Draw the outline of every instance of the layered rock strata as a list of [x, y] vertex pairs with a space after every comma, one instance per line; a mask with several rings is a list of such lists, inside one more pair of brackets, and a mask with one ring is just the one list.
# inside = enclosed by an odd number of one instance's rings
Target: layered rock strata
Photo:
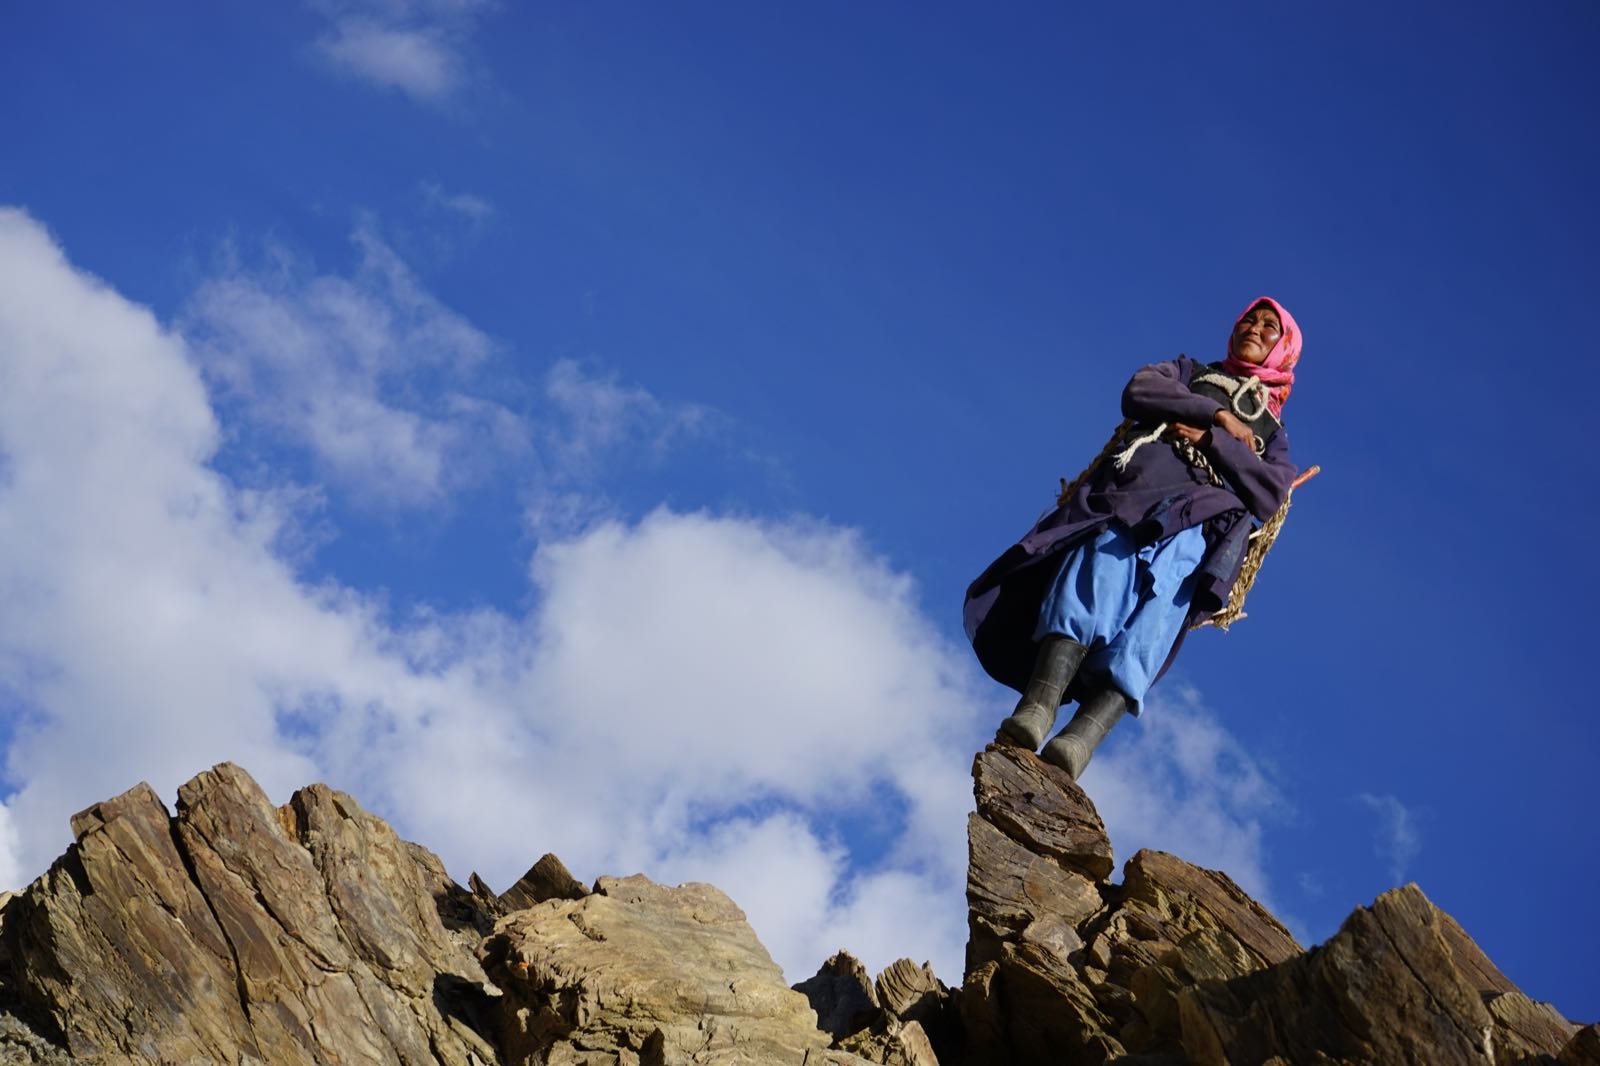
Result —
[[498, 1060], [496, 1049], [481, 1028], [487, 1013], [486, 979], [472, 952], [479, 938], [472, 927], [447, 928], [434, 899], [448, 899], [446, 872], [433, 854], [403, 841], [346, 795], [318, 785], [301, 790], [280, 810], [240, 768], [225, 763], [182, 786], [175, 819], [146, 784], [80, 813], [72, 821], [76, 841], [51, 870], [5, 907], [0, 949], [9, 964], [4, 995], [22, 1017], [81, 1061], [204, 1064], [389, 1063], [485, 1066]]
[[501, 894], [473, 875], [463, 889], [430, 852], [403, 840], [348, 796], [316, 784], [276, 808], [241, 769], [225, 763], [183, 785], [174, 814], [143, 784], [73, 817], [74, 845], [25, 892], [0, 896], [0, 1063], [230, 1064], [669, 1066], [756, 1064], [922, 1066], [1369, 1064], [1600, 1066], [1600, 1025], [1581, 1028], [1518, 991], [1452, 919], [1407, 885], [1354, 912], [1331, 940], [1308, 951], [1227, 876], [1152, 850], [1134, 854], [1114, 884], [1111, 847], [1093, 804], [1067, 776], [1021, 748], [989, 747], [974, 761], [975, 810], [969, 820], [969, 940], [963, 985], [947, 989], [927, 966], [900, 959], [876, 978], [844, 951], [791, 990], [734, 903], [710, 885], [660, 886], [639, 875], [582, 885], [550, 854]]
[[598, 879], [594, 892], [578, 900], [550, 900], [504, 917], [478, 950], [487, 972], [504, 992], [498, 1007], [504, 1062], [518, 1066], [545, 1064], [648, 1066], [682, 1063], [848, 1066], [866, 1061], [848, 1053], [829, 1050], [830, 1035], [821, 1031], [805, 995], [792, 991], [734, 903], [710, 885], [690, 884], [669, 888], [637, 876]]
[[1594, 1041], [1593, 1027], [1580, 1032], [1551, 1006], [1530, 1001], [1505, 977], [1450, 917], [1434, 907], [1414, 884], [1390, 892], [1355, 912], [1329, 942], [1306, 952], [1277, 920], [1227, 877], [1161, 852], [1141, 851], [1129, 859], [1121, 885], [1108, 882], [1111, 849], [1090, 800], [1066, 774], [1016, 746], [991, 746], [974, 761], [976, 809], [969, 826], [970, 941], [961, 1000], [967, 1061], [975, 1064], [1118, 1063], [1274, 1064], [1397, 1064], [1525, 1066], [1583, 1060]]

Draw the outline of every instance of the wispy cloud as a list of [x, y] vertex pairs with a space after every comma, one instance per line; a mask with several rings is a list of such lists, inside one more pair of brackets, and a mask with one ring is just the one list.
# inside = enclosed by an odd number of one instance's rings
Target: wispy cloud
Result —
[[1420, 850], [1421, 842], [1415, 813], [1394, 795], [1362, 793], [1355, 798], [1377, 816], [1378, 823], [1374, 836], [1374, 853], [1387, 862], [1391, 878], [1397, 883], [1404, 882], [1410, 864]]
[[483, 477], [506, 457], [525, 454], [531, 445], [526, 420], [499, 400], [489, 398], [478, 374], [495, 349], [490, 339], [430, 295], [369, 223], [352, 235], [361, 260], [350, 277], [318, 273], [279, 249], [255, 270], [236, 264], [200, 287], [189, 304], [183, 326], [211, 384], [251, 427], [308, 451], [322, 477], [368, 500], [399, 508], [438, 504], [454, 489]]
[[432, 207], [445, 210], [468, 222], [474, 228], [485, 225], [495, 214], [494, 205], [484, 198], [470, 193], [448, 193], [435, 182], [422, 182], [419, 187], [426, 203]]
[[658, 456], [677, 439], [707, 430], [717, 417], [709, 408], [691, 404], [668, 406], [642, 387], [621, 384], [615, 376], [590, 374], [575, 360], [558, 360], [545, 375], [545, 394], [561, 417], [551, 444], [561, 453], [564, 466], [581, 473], [626, 441]]
[[1207, 708], [1198, 691], [1169, 682], [1153, 691], [1141, 718], [1120, 724], [1116, 744], [1090, 764], [1083, 780], [1106, 822], [1122, 861], [1142, 847], [1170, 851], [1197, 865], [1224, 870], [1258, 901], [1275, 910], [1263, 849], [1264, 827], [1285, 814], [1286, 800], [1265, 771]]
[[489, 5], [478, 0], [320, 0], [310, 5], [328, 17], [332, 25], [315, 41], [318, 53], [338, 70], [379, 87], [396, 89], [421, 102], [440, 102], [458, 89], [467, 76], [466, 48], [477, 18]]

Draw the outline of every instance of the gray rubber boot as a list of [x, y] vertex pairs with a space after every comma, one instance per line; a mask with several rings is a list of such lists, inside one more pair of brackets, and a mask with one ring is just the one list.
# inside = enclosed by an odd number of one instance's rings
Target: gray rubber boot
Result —
[[1006, 739], [1035, 751], [1048, 735], [1067, 687], [1087, 653], [1085, 646], [1063, 636], [1050, 634], [1040, 642], [1034, 668], [1027, 687], [1013, 714], [1001, 723], [998, 739]]
[[1069, 724], [1045, 746], [1041, 754], [1045, 760], [1065, 770], [1075, 781], [1087, 766], [1094, 752], [1113, 726], [1122, 718], [1129, 706], [1128, 698], [1114, 687], [1108, 686], [1093, 693], [1083, 701]]

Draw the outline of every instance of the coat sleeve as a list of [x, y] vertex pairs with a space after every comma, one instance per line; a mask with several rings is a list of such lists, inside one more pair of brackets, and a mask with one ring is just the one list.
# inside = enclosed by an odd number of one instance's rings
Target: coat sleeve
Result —
[[1216, 471], [1222, 476], [1251, 513], [1264, 523], [1280, 508], [1298, 471], [1290, 459], [1286, 430], [1280, 427], [1269, 442], [1263, 455], [1257, 456], [1252, 447], [1220, 429], [1213, 429], [1209, 436], [1209, 443], [1201, 449]]
[[1210, 427], [1216, 412], [1224, 406], [1217, 401], [1192, 392], [1188, 386], [1196, 364], [1186, 356], [1176, 360], [1157, 363], [1144, 367], [1135, 373], [1123, 392], [1122, 409], [1124, 416], [1146, 424], [1182, 422], [1199, 428]]

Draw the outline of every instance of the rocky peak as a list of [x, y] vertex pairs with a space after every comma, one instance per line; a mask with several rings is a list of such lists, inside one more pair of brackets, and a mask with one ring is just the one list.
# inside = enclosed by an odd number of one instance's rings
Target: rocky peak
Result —
[[1020, 1066], [1048, 1063], [1200, 1064], [1393, 1063], [1600, 1066], [1600, 1026], [1580, 1028], [1518, 991], [1458, 925], [1410, 885], [1355, 911], [1333, 939], [1308, 951], [1227, 876], [1156, 851], [1134, 854], [1114, 884], [1111, 845], [1091, 801], [1067, 776], [1020, 748], [989, 747], [974, 761], [975, 810], [969, 820], [969, 944], [962, 986], [948, 989], [927, 966], [901, 959], [876, 977], [842, 950], [791, 990], [733, 901], [710, 885], [661, 886], [639, 875], [581, 884], [550, 854], [498, 895], [476, 875], [458, 886], [430, 851], [405, 841], [345, 794], [314, 784], [276, 808], [242, 769], [225, 763], [183, 785], [174, 813], [144, 784], [73, 817], [74, 844], [24, 892], [0, 898], [0, 1063], [412, 1064], [561, 1066], [717, 1064]]
[[1522, 996], [1454, 921], [1410, 884], [1353, 913], [1333, 939], [1309, 951], [1224, 873], [1198, 868], [1171, 854], [1143, 850], [1129, 859], [1121, 885], [1109, 884], [1110, 846], [1091, 801], [1066, 774], [1016, 746], [990, 746], [974, 762], [977, 809], [970, 819], [968, 891], [971, 933], [961, 1001], [967, 1062], [990, 1064], [1077, 1063], [1318, 1064], [1519, 1064], [1592, 1062], [1598, 1028], [1577, 1029], [1554, 1009]]

